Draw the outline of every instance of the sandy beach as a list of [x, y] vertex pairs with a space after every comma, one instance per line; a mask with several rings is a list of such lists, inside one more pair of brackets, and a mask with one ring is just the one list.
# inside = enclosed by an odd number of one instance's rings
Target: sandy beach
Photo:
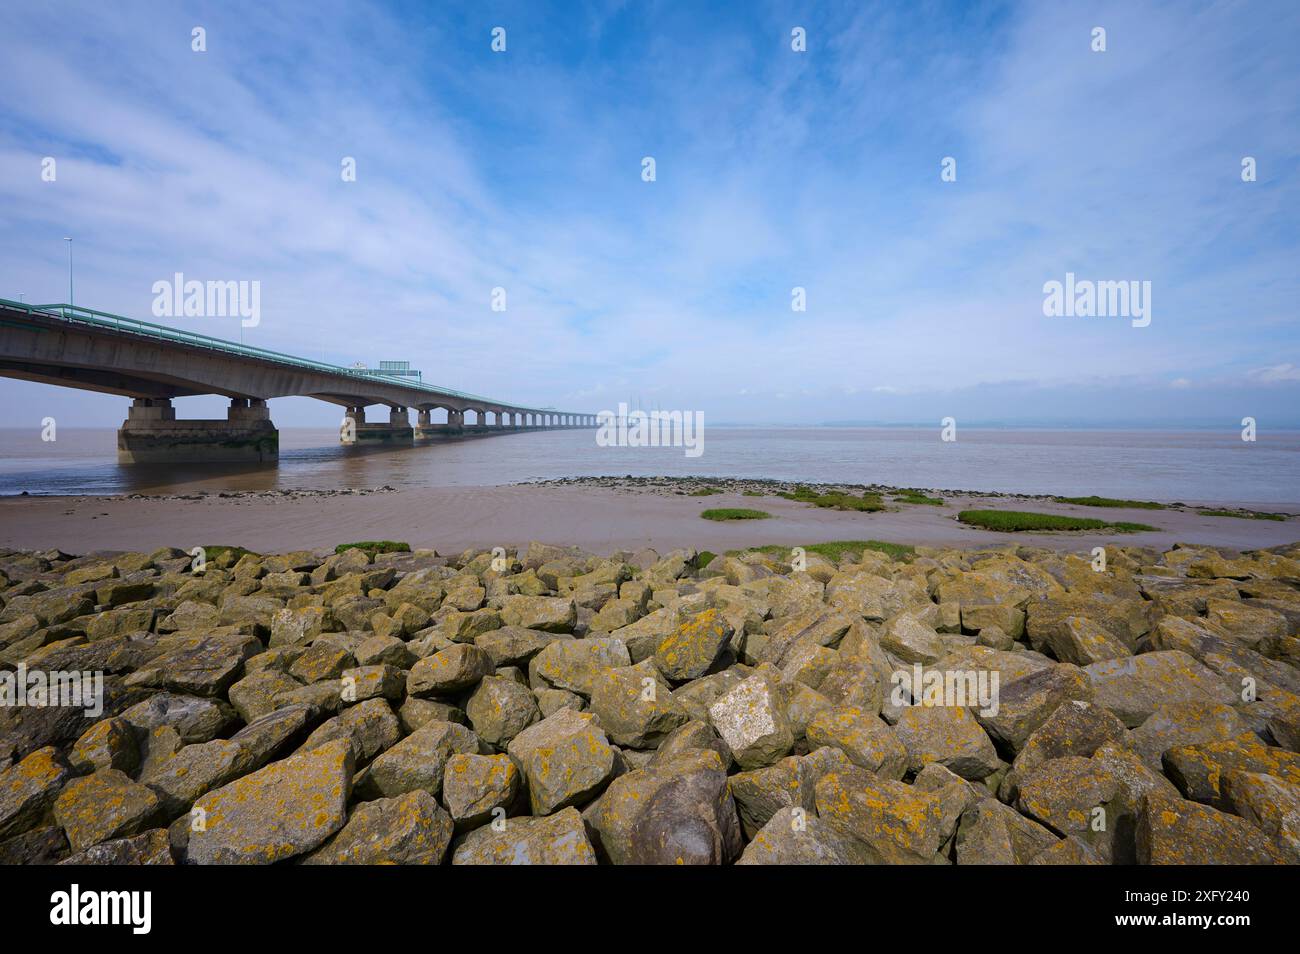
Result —
[[[776, 496], [752, 497], [733, 491], [697, 498], [666, 486], [626, 488], [588, 484], [434, 488], [363, 491], [339, 494], [293, 493], [144, 497], [9, 497], [0, 499], [0, 546], [23, 549], [58, 548], [71, 553], [235, 544], [263, 552], [322, 547], [360, 540], [390, 539], [451, 554], [471, 547], [518, 546], [532, 540], [582, 547], [598, 554], [647, 546], [662, 550], [685, 546], [719, 551], [770, 544], [797, 545], [836, 540], [874, 540], [917, 545], [973, 547], [1012, 543], [1081, 551], [1109, 543], [1164, 548], [1179, 542], [1242, 550], [1272, 547], [1300, 541], [1298, 522], [1202, 516], [1191, 510], [1104, 509], [1063, 504], [1041, 498], [970, 495], [946, 495], [942, 506], [897, 505], [887, 512], [862, 513], [825, 510]], [[1049, 512], [1158, 526], [1157, 532], [998, 533], [957, 523], [958, 510], [984, 508]], [[704, 508], [753, 507], [771, 513], [771, 519], [719, 523], [699, 517]], [[1295, 514], [1299, 507], [1274, 508]]]

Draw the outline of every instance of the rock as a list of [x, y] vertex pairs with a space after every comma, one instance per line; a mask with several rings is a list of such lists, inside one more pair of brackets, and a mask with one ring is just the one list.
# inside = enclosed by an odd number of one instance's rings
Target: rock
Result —
[[301, 688], [302, 684], [284, 673], [271, 669], [252, 672], [231, 686], [228, 694], [231, 703], [244, 721], [250, 723], [270, 713], [276, 708], [278, 699]]
[[901, 612], [911, 603], [920, 601], [926, 594], [913, 585], [888, 580], [871, 572], [845, 572], [837, 574], [827, 582], [825, 593], [826, 603], [831, 607], [874, 621], [883, 621]]
[[107, 768], [69, 782], [54, 802], [53, 813], [55, 820], [64, 830], [73, 851], [79, 851], [104, 841], [136, 834], [154, 820], [159, 808], [158, 798], [149, 788], [134, 782], [125, 774], [117, 769]]
[[535, 696], [529, 689], [512, 679], [499, 676], [485, 676], [465, 705], [465, 712], [476, 734], [484, 741], [494, 746], [503, 747], [522, 731], [542, 718]]
[[233, 735], [230, 741], [240, 747], [255, 767], [259, 767], [274, 758], [278, 758], [294, 746], [306, 733], [307, 727], [317, 719], [316, 710], [311, 706], [299, 704], [282, 707], [250, 723]]
[[557, 639], [570, 639], [570, 636], [544, 632], [517, 626], [506, 626], [478, 635], [474, 641], [475, 645], [489, 654], [495, 666], [524, 665], [534, 656]]
[[380, 636], [376, 635], [363, 640], [353, 652], [356, 662], [362, 667], [382, 665], [390, 665], [400, 670], [410, 668], [415, 662], [417, 657], [409, 650], [402, 639], [392, 636]]
[[1289, 863], [1300, 863], [1300, 787], [1271, 775], [1229, 769], [1220, 784], [1226, 801], [1235, 814], [1245, 819], [1273, 839], [1277, 845], [1290, 855]]
[[349, 742], [353, 752], [354, 761], [359, 764], [369, 761], [395, 744], [401, 737], [400, 723], [384, 699], [371, 699], [344, 710], [340, 715], [327, 721], [315, 730], [302, 745], [300, 751], [307, 751], [338, 739], [344, 739]]
[[493, 673], [495, 668], [491, 658], [486, 652], [476, 646], [468, 644], [456, 644], [429, 657], [419, 660], [411, 669], [407, 678], [407, 692], [413, 695], [456, 692], [474, 686], [484, 677]]
[[451, 842], [453, 831], [452, 821], [433, 796], [423, 790], [416, 790], [399, 796], [360, 804], [351, 813], [342, 829], [325, 844], [302, 861], [309, 865], [336, 864], [373, 865], [377, 864], [436, 865], [441, 863]]
[[1069, 756], [1091, 757], [1104, 743], [1124, 741], [1126, 734], [1125, 726], [1113, 713], [1092, 703], [1076, 700], [1068, 700], [1060, 705], [1044, 723], [1030, 735], [1013, 763], [1013, 771], [1023, 776], [1048, 760]]
[[1238, 699], [1220, 677], [1187, 654], [1176, 649], [1144, 653], [1130, 658], [1105, 661], [1091, 664], [1083, 669], [1093, 689], [1093, 697], [1098, 704], [1111, 710], [1130, 728], [1140, 726], [1162, 705], [1179, 702], [1203, 702], [1231, 705]]
[[350, 652], [338, 646], [318, 640], [305, 650], [289, 667], [289, 675], [306, 684], [338, 679], [344, 671], [354, 666], [356, 661]]
[[655, 669], [647, 662], [636, 666], [603, 669], [596, 674], [591, 697], [591, 711], [595, 713], [609, 738], [620, 746], [642, 749], [657, 747], [662, 740], [689, 719], [685, 710], [676, 703], [669, 687], [661, 682]]
[[121, 719], [145, 734], [162, 725], [172, 726], [185, 743], [209, 741], [224, 732], [233, 720], [233, 713], [220, 700], [161, 692], [125, 710], [121, 715]]
[[1031, 673], [1001, 686], [997, 698], [997, 712], [987, 714], [982, 710], [975, 711], [975, 717], [991, 737], [1013, 751], [1019, 751], [1032, 733], [1048, 719], [1064, 701], [1091, 701], [1093, 690], [1084, 671], [1070, 664], [1061, 664], [1050, 668]]
[[465, 724], [467, 720], [463, 710], [447, 703], [431, 700], [408, 697], [402, 704], [398, 713], [401, 729], [408, 734], [431, 722], [444, 721]]
[[958, 865], [977, 864], [1027, 864], [1036, 856], [1059, 840], [1050, 830], [1026, 818], [1011, 808], [991, 798], [985, 798], [962, 814], [955, 841], [955, 854]]
[[597, 673], [604, 669], [628, 666], [632, 662], [625, 646], [620, 640], [610, 637], [601, 637], [576, 640], [561, 640], [553, 642], [534, 657], [529, 664], [530, 683], [537, 685], [536, 679], [540, 679], [550, 686], [571, 691], [587, 697], [591, 697]]
[[1137, 863], [1145, 865], [1194, 865], [1285, 864], [1287, 857], [1265, 834], [1243, 819], [1200, 804], [1173, 797], [1152, 794], [1146, 797], [1137, 819], [1136, 832]]
[[51, 806], [63, 785], [73, 774], [63, 756], [53, 746], [35, 750], [17, 763], [0, 772], [0, 840], [25, 832], [39, 821], [44, 812]]
[[844, 751], [852, 763], [884, 778], [901, 779], [907, 770], [908, 755], [904, 744], [891, 728], [877, 716], [853, 706], [837, 706], [819, 712], [807, 726], [806, 738], [811, 747], [832, 746]]
[[871, 863], [871, 853], [853, 838], [804, 809], [791, 806], [779, 808], [745, 848], [737, 864], [742, 865], [858, 865]]
[[[962, 778], [979, 780], [998, 770], [1001, 762], [991, 740], [967, 708], [953, 706], [909, 706], [901, 711], [893, 733], [906, 751], [906, 770], [914, 774], [933, 762], [943, 766]], [[885, 773], [889, 777], [902, 778], [901, 774]]]
[[361, 794], [370, 797], [393, 797], [420, 789], [436, 796], [441, 789], [446, 761], [454, 754], [477, 754], [480, 747], [478, 737], [464, 726], [449, 722], [432, 722], [413, 732], [376, 758], [370, 767]]
[[705, 674], [714, 664], [732, 637], [732, 627], [717, 609], [711, 607], [694, 614], [683, 614], [674, 630], [660, 641], [654, 652], [655, 664], [666, 678], [677, 682], [695, 679]]
[[1071, 836], [1058, 841], [1041, 852], [1027, 863], [1033, 865], [1105, 865], [1105, 860], [1091, 847], [1077, 837]]
[[1300, 784], [1300, 755], [1277, 747], [1267, 746], [1254, 737], [1243, 737], [1175, 747], [1165, 752], [1163, 759], [1165, 772], [1186, 799], [1211, 805], [1221, 810], [1230, 810], [1231, 804], [1220, 785], [1226, 773], [1233, 770], [1274, 776], [1289, 784]]
[[688, 750], [673, 758], [619, 776], [585, 814], [592, 829], [599, 834], [600, 850], [614, 864], [721, 864], [738, 856], [741, 844], [739, 823], [727, 784], [724, 763], [714, 750]]
[[340, 739], [274, 763], [201, 798], [195, 806], [205, 824], [190, 833], [187, 859], [196, 864], [269, 864], [306, 853], [316, 848], [343, 826], [347, 817], [346, 806], [351, 792], [353, 757], [350, 744]]
[[773, 765], [733, 775], [730, 779], [730, 786], [745, 836], [752, 839], [784, 808], [802, 808], [809, 815], [814, 808], [815, 770], [813, 764], [801, 757], [785, 757]]
[[721, 696], [708, 710], [708, 719], [730, 749], [738, 765], [745, 770], [771, 765], [789, 753], [794, 743], [794, 737], [785, 714], [779, 706], [769, 681], [763, 675], [755, 675], [744, 680]]
[[405, 693], [406, 681], [405, 673], [391, 665], [383, 665], [359, 666], [345, 670], [340, 677], [340, 689], [342, 700], [349, 703], [379, 698], [395, 701], [402, 699]]
[[1237, 738], [1247, 738], [1253, 735], [1249, 727], [1234, 708], [1223, 704], [1204, 701], [1163, 703], [1129, 735], [1130, 743], [1146, 762], [1157, 770], [1161, 769], [1163, 755], [1174, 747]]
[[504, 599], [500, 612], [504, 625], [557, 633], [571, 632], [576, 622], [576, 608], [572, 599], [553, 597], [514, 595]]
[[1049, 628], [1046, 635], [1046, 643], [1058, 660], [1085, 667], [1092, 663], [1131, 656], [1131, 650], [1107, 629], [1085, 617], [1069, 616]]
[[716, 732], [707, 722], [692, 720], [674, 730], [660, 742], [652, 758], [652, 763], [666, 760], [693, 749], [710, 749], [717, 752], [726, 767], [730, 769], [734, 760], [729, 749]]
[[[652, 795], [632, 826], [628, 862], [632, 864], [716, 865], [730, 863], [739, 856], [743, 847], [739, 823], [722, 764], [718, 758], [716, 768], [687, 772], [676, 772]], [[707, 756], [716, 758], [716, 753], [708, 752]]]
[[34, 829], [4, 840], [0, 840], [0, 865], [8, 866], [19, 865], [46, 865], [56, 863], [67, 854], [68, 846], [67, 840], [61, 829], [53, 825]]
[[194, 695], [212, 697], [223, 692], [242, 675], [244, 661], [263, 649], [255, 636], [236, 635], [183, 636], [179, 635], [160, 638], [158, 645], [162, 652], [143, 668], [128, 677], [127, 684], [134, 686], [151, 686]]
[[772, 628], [764, 645], [755, 651], [745, 650], [757, 662], [768, 662], [777, 666], [783, 665], [788, 654], [797, 646], [830, 646], [842, 639], [859, 618], [852, 613], [841, 610], [825, 611], [821, 607], [781, 620]]
[[639, 618], [634, 622], [611, 631], [609, 635], [622, 641], [626, 647], [633, 663], [638, 663], [652, 657], [662, 640], [675, 631], [678, 624], [678, 614], [674, 608], [664, 607]]
[[1115, 863], [1131, 863], [1131, 812], [1126, 810], [1119, 781], [1103, 764], [1076, 755], [1047, 761], [1021, 779], [1017, 804], [1020, 811], [1063, 836], [1077, 836], [1099, 852], [1103, 857]]
[[885, 650], [907, 663], [932, 663], [947, 654], [947, 647], [944, 641], [932, 627], [924, 623], [914, 613], [904, 613], [892, 619], [886, 626], [879, 642]]
[[453, 754], [446, 762], [443, 779], [443, 795], [452, 819], [458, 824], [477, 826], [497, 815], [503, 817], [515, 800], [520, 788], [521, 775], [515, 763], [506, 755]]
[[183, 747], [168, 758], [142, 772], [141, 779], [157, 796], [159, 803], [159, 814], [163, 820], [169, 821], [187, 811], [202, 795], [243, 775], [257, 767], [250, 753], [237, 743], [225, 740], [214, 740]]
[[170, 848], [167, 829], [157, 828], [129, 837], [108, 841], [93, 845], [63, 860], [58, 864], [80, 866], [92, 865], [133, 866], [169, 866], [175, 864]]
[[133, 727], [123, 718], [111, 717], [96, 723], [80, 737], [69, 753], [68, 760], [73, 769], [82, 773], [89, 773], [101, 769], [116, 769], [129, 775], [133, 773], [139, 765], [140, 755]]
[[587, 837], [581, 814], [574, 808], [567, 808], [549, 817], [523, 817], [504, 820], [499, 830], [492, 823], [476, 829], [460, 840], [454, 851], [452, 864], [595, 865], [595, 853]]
[[873, 864], [932, 864], [940, 847], [952, 834], [952, 825], [945, 825], [940, 796], [893, 780], [881, 779], [866, 770], [856, 769], [826, 773], [816, 784], [815, 797], [818, 816], [839, 831], [855, 839], [862, 847]]
[[582, 803], [600, 790], [613, 774], [615, 767], [614, 751], [592, 715], [562, 709], [517, 735], [508, 746], [509, 755], [521, 768], [527, 780], [531, 807], [534, 815], [547, 815], [568, 806]]

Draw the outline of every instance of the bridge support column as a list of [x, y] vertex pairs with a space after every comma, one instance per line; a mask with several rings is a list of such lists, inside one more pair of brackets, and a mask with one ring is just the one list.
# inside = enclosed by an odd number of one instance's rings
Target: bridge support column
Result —
[[462, 432], [463, 415], [458, 412], [452, 411], [447, 411], [447, 424], [432, 423], [432, 412], [428, 410], [419, 410], [417, 418], [417, 422], [414, 428], [414, 438], [419, 441], [444, 439], [459, 436]]
[[389, 419], [387, 423], [380, 422], [366, 423], [364, 407], [349, 407], [346, 412], [340, 435], [341, 443], [347, 444], [362, 443], [410, 443], [414, 437], [414, 431], [410, 422], [408, 409], [404, 407], [390, 407]]
[[231, 462], [264, 462], [278, 459], [278, 431], [270, 419], [269, 410], [264, 399], [232, 398], [226, 420], [178, 420], [169, 398], [135, 398], [118, 435], [118, 459], [120, 463]]

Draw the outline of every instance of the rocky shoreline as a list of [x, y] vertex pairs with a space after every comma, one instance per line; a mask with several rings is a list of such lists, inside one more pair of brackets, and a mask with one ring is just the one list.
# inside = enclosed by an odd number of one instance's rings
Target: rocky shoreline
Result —
[[0, 863], [823, 864], [1102, 864], [1297, 863], [1300, 846], [1300, 545], [1242, 553], [1199, 547], [1106, 546], [1103, 560], [1029, 546], [850, 551], [833, 560], [806, 550], [741, 552], [707, 560], [692, 550], [593, 553], [534, 543], [518, 550], [381, 552], [381, 547], [257, 554], [233, 548], [89, 554], [0, 550]]

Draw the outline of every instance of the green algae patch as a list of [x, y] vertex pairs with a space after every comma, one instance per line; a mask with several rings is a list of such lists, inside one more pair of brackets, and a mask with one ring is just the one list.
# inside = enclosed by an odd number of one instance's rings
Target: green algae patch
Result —
[[1108, 508], [1120, 508], [1160, 510], [1168, 509], [1168, 505], [1158, 502], [1121, 499], [1096, 496], [1072, 497], [1057, 496], [1053, 498], [1056, 502], [1085, 506]]
[[390, 541], [363, 541], [352, 543], [341, 544], [335, 547], [335, 554], [340, 554], [350, 549], [360, 549], [372, 555], [381, 553], [400, 552], [411, 552], [410, 544], [404, 542]]
[[963, 510], [958, 515], [958, 520], [965, 524], [985, 529], [1011, 532], [1026, 531], [1054, 531], [1107, 530], [1121, 532], [1155, 531], [1159, 528], [1144, 524], [1120, 521], [1116, 522], [1054, 514], [1032, 512], [989, 510]]
[[761, 519], [771, 518], [771, 514], [764, 511], [745, 508], [716, 508], [703, 511], [700, 516], [705, 519], [717, 521], [727, 521]]

